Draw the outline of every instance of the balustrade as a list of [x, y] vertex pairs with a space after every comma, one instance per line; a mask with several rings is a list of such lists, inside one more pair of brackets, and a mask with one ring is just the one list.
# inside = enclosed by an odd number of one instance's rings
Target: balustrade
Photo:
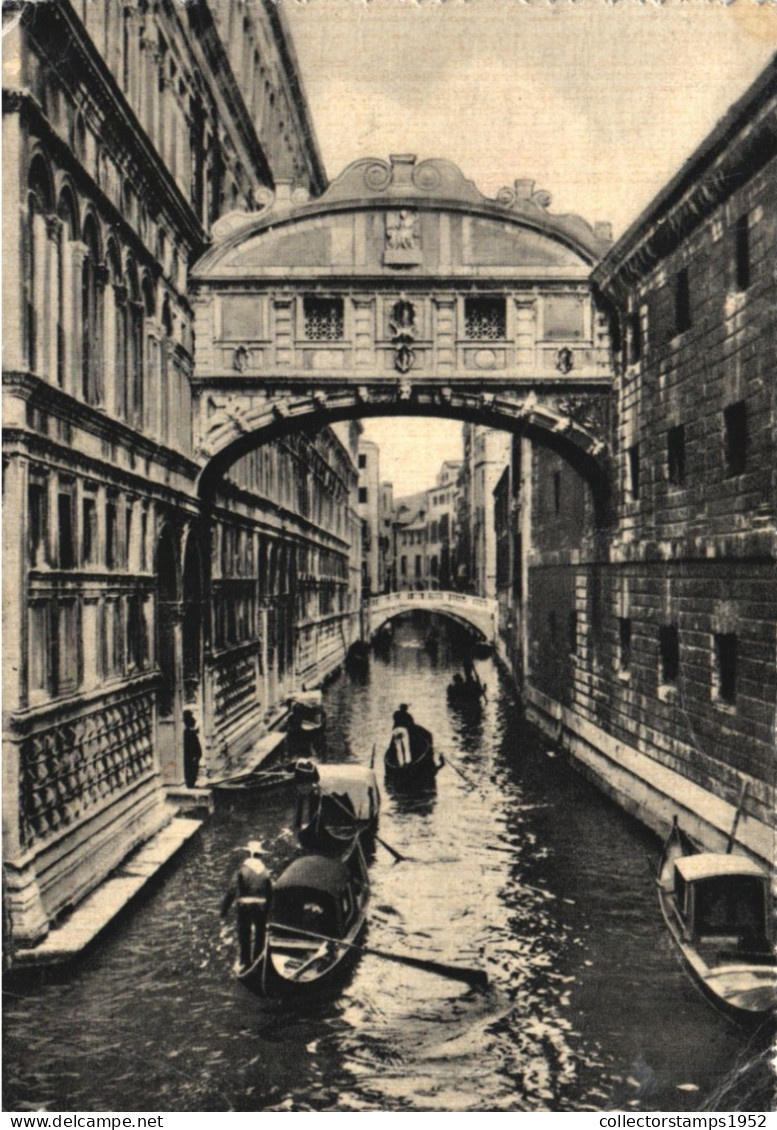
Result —
[[145, 692], [94, 710], [72, 720], [60, 722], [25, 738], [20, 747], [20, 839], [23, 848], [29, 848], [76, 823], [110, 798], [120, 793], [153, 769], [153, 693]]
[[232, 722], [245, 713], [256, 703], [258, 691], [257, 684], [257, 664], [256, 643], [254, 642], [245, 647], [232, 650], [211, 660], [211, 676], [213, 680], [215, 723], [219, 729]]

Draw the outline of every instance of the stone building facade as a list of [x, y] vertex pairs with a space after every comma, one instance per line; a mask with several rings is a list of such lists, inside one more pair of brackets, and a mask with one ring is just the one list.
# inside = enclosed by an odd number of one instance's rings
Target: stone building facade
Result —
[[513, 480], [499, 506], [501, 533], [516, 555], [515, 602], [524, 637], [512, 639], [513, 660], [520, 658], [529, 713], [556, 734], [599, 781], [655, 828], [664, 829], [674, 813], [709, 846], [722, 846], [741, 803], [738, 839], [745, 849], [771, 863], [774, 851], [775, 650], [777, 487], [777, 379], [777, 306], [775, 302], [774, 249], [777, 244], [777, 61], [772, 64], [592, 272], [602, 306], [613, 325], [615, 383], [611, 426], [613, 461], [608, 520], [597, 521], [589, 487], [558, 454], [517, 441]]
[[385, 558], [381, 551], [381, 517], [382, 497], [380, 481], [380, 451], [378, 445], [361, 437], [358, 449], [358, 505], [362, 534], [362, 592], [364, 600], [383, 591], [385, 576]]
[[164, 789], [182, 780], [182, 711], [187, 704], [201, 711], [206, 770], [218, 771], [266, 725], [282, 697], [302, 682], [315, 682], [345, 648], [340, 624], [354, 614], [351, 563], [356, 529], [354, 446], [327, 431], [314, 438], [291, 438], [237, 462], [203, 505], [196, 488], [201, 467], [191, 427], [195, 412], [193, 311], [187, 275], [225, 214], [260, 208], [282, 178], [294, 176], [313, 195], [323, 190], [324, 175], [280, 9], [274, 3], [160, 4], [57, 0], [4, 11], [3, 168], [4, 438], [4, 868], [6, 903], [14, 944], [32, 944], [134, 847], [170, 819]]

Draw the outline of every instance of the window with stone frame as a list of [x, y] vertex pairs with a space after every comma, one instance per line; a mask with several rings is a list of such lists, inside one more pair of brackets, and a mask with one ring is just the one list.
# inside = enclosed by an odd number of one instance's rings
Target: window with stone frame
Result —
[[57, 602], [57, 669], [56, 688], [58, 695], [76, 690], [80, 683], [78, 650], [79, 628], [78, 602], [74, 599], [63, 599]]
[[46, 476], [31, 475], [28, 485], [28, 558], [31, 568], [39, 568], [48, 564], [48, 486]]
[[742, 400], [732, 404], [724, 409], [725, 449], [727, 472], [728, 476], [735, 476], [745, 472], [747, 461], [748, 435], [746, 402]]
[[75, 517], [74, 513], [75, 501], [75, 491], [74, 484], [61, 481], [57, 499], [57, 518], [58, 522], [57, 537], [57, 564], [60, 569], [72, 569], [75, 565]]
[[477, 295], [465, 298], [464, 303], [465, 327], [465, 337], [470, 340], [502, 340], [506, 338], [506, 302], [504, 296]]
[[28, 611], [28, 692], [31, 701], [35, 702], [49, 695], [51, 690], [51, 664], [52, 650], [51, 627], [51, 606], [48, 600], [37, 600], [30, 603]]
[[577, 654], [578, 648], [578, 614], [575, 608], [569, 610], [567, 621], [568, 645], [568, 650], [571, 655]]
[[631, 619], [626, 617], [621, 617], [618, 621], [619, 632], [618, 669], [621, 674], [625, 675], [629, 673], [631, 666], [631, 651], [632, 629]]
[[679, 652], [679, 632], [676, 624], [668, 624], [659, 626], [660, 679], [661, 686], [675, 686], [678, 680], [680, 659]]
[[714, 637], [715, 659], [715, 686], [714, 690], [716, 701], [729, 705], [734, 705], [736, 701], [737, 675], [737, 636], [733, 633], [716, 633]]
[[751, 279], [751, 260], [750, 243], [749, 214], [745, 213], [737, 219], [735, 226], [735, 263], [736, 289], [741, 292], [745, 291], [749, 288]]
[[690, 281], [687, 266], [676, 273], [674, 287], [675, 333], [679, 334], [684, 332], [690, 328], [692, 321]]
[[319, 341], [338, 341], [344, 339], [344, 302], [342, 298], [332, 297], [307, 296], [303, 299], [304, 321], [304, 332], [306, 340]]
[[641, 360], [643, 348], [641, 316], [639, 309], [633, 311], [628, 315], [627, 326], [627, 337], [628, 359], [628, 364], [636, 364]]
[[629, 487], [632, 500], [638, 500], [640, 495], [640, 450], [639, 443], [634, 443], [627, 450], [629, 477]]
[[89, 493], [84, 493], [82, 500], [81, 543], [81, 564], [85, 566], [97, 564], [98, 544], [97, 501], [96, 495]]

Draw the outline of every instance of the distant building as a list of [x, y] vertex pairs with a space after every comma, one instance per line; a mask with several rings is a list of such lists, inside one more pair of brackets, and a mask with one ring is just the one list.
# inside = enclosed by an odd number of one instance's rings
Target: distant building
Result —
[[461, 462], [451, 460], [443, 462], [434, 487], [396, 500], [394, 511], [395, 570], [398, 589], [436, 590], [453, 588], [455, 574], [455, 561], [454, 550], [457, 536], [458, 478]]
[[379, 562], [380, 592], [387, 592], [392, 591], [395, 575], [393, 518], [394, 514], [393, 487], [392, 483], [383, 481], [380, 486], [379, 521]]
[[493, 498], [494, 490], [510, 457], [511, 437], [508, 432], [466, 423], [463, 428], [464, 444], [464, 458], [460, 478], [462, 503], [460, 515], [459, 546], [459, 585], [478, 596], [496, 597], [496, 542], [493, 519]]
[[383, 592], [382, 557], [380, 549], [382, 496], [379, 469], [380, 452], [377, 444], [360, 437], [358, 447], [358, 510], [362, 532], [362, 594], [365, 599]]

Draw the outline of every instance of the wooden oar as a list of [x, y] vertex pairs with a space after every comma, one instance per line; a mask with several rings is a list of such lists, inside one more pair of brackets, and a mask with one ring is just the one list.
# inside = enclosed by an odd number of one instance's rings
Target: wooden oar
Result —
[[463, 981], [475, 987], [485, 989], [488, 985], [488, 976], [483, 970], [447, 964], [425, 959], [413, 958], [408, 955], [391, 953], [367, 946], [361, 945], [278, 923], [273, 923], [270, 927], [270, 931], [283, 930], [305, 937], [350, 949], [452, 979]]
[[374, 766], [376, 754], [376, 743], [373, 743], [371, 758], [370, 763], [370, 768], [374, 770]]
[[450, 758], [450, 754], [445, 755], [444, 764], [450, 766], [460, 777], [467, 785], [469, 788], [474, 789], [477, 787], [457, 766]]
[[744, 781], [742, 786], [738, 803], [728, 840], [726, 850], [726, 854], [730, 854], [732, 851], [745, 799], [748, 789], [748, 782]]
[[[394, 857], [396, 862], [407, 861], [407, 858], [381, 838], [373, 831], [374, 838]], [[355, 815], [341, 803], [338, 798], [322, 787], [319, 782], [320, 792], [331, 800], [353, 821]], [[359, 833], [355, 828], [355, 834]]]

